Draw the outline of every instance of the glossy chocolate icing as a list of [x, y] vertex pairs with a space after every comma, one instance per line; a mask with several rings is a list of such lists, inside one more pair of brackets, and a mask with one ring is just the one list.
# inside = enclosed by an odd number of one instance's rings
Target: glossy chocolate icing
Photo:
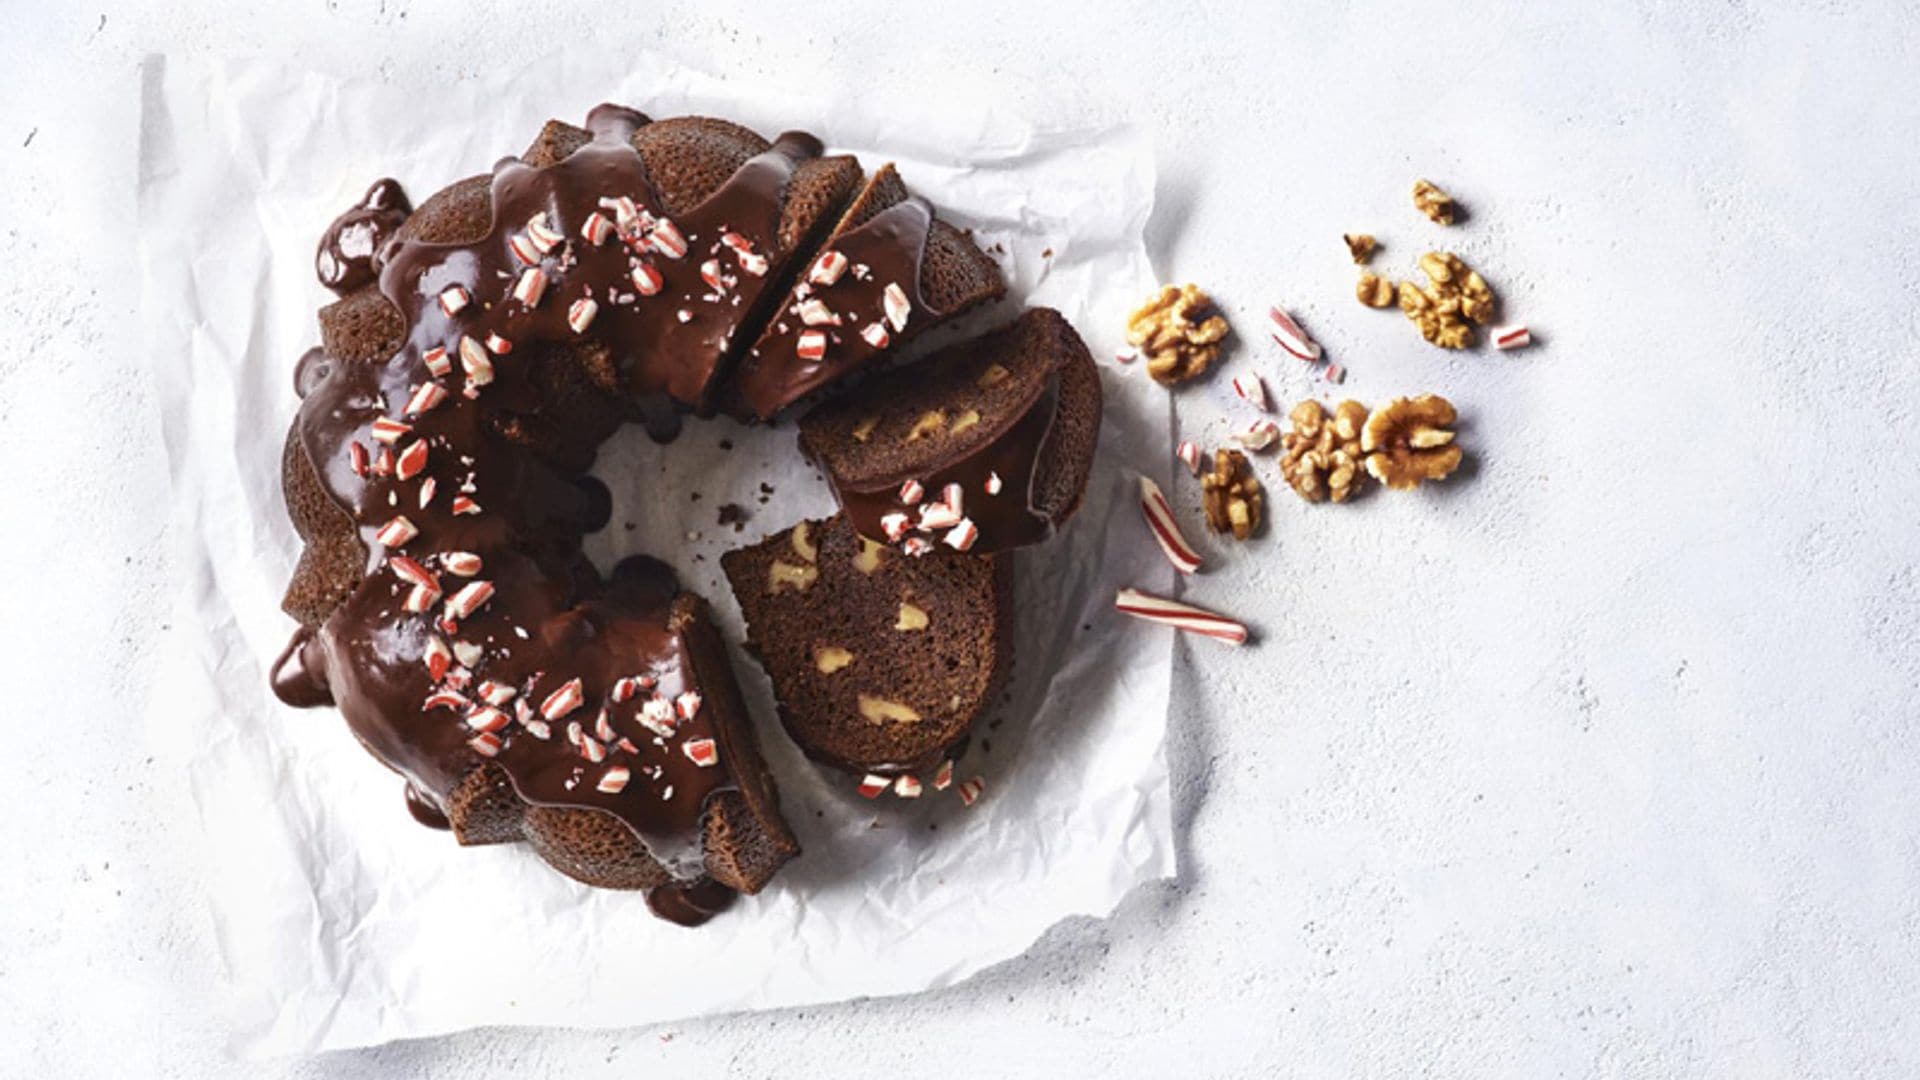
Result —
[[[857, 531], [876, 542], [889, 542], [882, 518], [896, 511], [917, 518], [919, 504], [907, 505], [900, 500], [901, 487], [908, 479], [917, 480], [926, 491], [922, 501], [939, 499], [947, 484], [958, 484], [963, 494], [962, 512], [978, 529], [978, 538], [968, 550], [980, 554], [1004, 551], [1048, 539], [1054, 531], [1053, 519], [1033, 508], [1032, 491], [1047, 440], [1053, 428], [1059, 401], [1059, 375], [1045, 382], [1033, 403], [999, 435], [965, 455], [924, 475], [892, 474], [856, 488], [843, 485], [830, 469], [825, 469], [844, 514]], [[989, 492], [989, 476], [999, 478], [999, 492]]]
[[[764, 421], [799, 399], [876, 358], [932, 317], [920, 289], [920, 271], [933, 221], [931, 206], [917, 195], [879, 212], [862, 224], [834, 238], [822, 255], [834, 251], [849, 260], [847, 270], [830, 285], [815, 284], [804, 273], [790, 300], [742, 360], [735, 378], [741, 401], [753, 415]], [[897, 284], [911, 305], [902, 327], [888, 320], [884, 296], [888, 285]], [[800, 335], [811, 328], [826, 332], [826, 353], [816, 361], [804, 358], [797, 352]], [[799, 312], [810, 299], [822, 302], [838, 322], [816, 327], [808, 326]], [[877, 325], [887, 334], [879, 346], [862, 334]]]
[[[337, 703], [362, 744], [408, 780], [408, 804], [422, 822], [445, 827], [450, 793], [475, 767], [491, 760], [531, 804], [603, 810], [624, 822], [678, 882], [649, 894], [656, 912], [694, 923], [725, 907], [726, 889], [706, 878], [702, 862], [703, 812], [712, 795], [735, 785], [726, 763], [695, 760], [718, 743], [672, 603], [678, 587], [661, 563], [627, 563], [606, 583], [577, 553], [579, 535], [605, 523], [606, 493], [502, 437], [503, 422], [544, 408], [532, 370], [562, 344], [595, 341], [612, 351], [639, 414], [662, 418], [700, 402], [763, 289], [787, 185], [797, 164], [822, 150], [810, 135], [787, 133], [690, 211], [668, 221], [630, 137], [645, 116], [603, 105], [587, 119], [594, 141], [557, 164], [538, 169], [509, 158], [494, 168], [491, 229], [466, 245], [383, 239], [361, 261], [362, 235], [397, 230], [408, 210], [398, 186], [384, 180], [329, 229], [321, 247], [322, 283], [339, 291], [374, 280], [408, 324], [404, 346], [383, 363], [348, 363], [311, 353], [296, 372], [298, 440], [326, 492], [354, 520], [368, 553], [367, 577], [319, 628], [300, 630], [272, 674], [275, 693], [294, 706]], [[635, 272], [658, 274], [653, 293], [636, 288]], [[544, 288], [528, 288], [529, 273], [544, 276]]]

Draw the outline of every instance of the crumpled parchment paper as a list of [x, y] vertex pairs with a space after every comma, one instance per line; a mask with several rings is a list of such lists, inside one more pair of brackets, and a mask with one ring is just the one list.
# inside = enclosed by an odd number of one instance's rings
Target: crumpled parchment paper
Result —
[[[495, 1024], [604, 1027], [941, 987], [1018, 953], [1063, 916], [1108, 913], [1130, 887], [1174, 871], [1164, 740], [1171, 659], [1170, 636], [1114, 616], [1110, 597], [1121, 584], [1166, 589], [1171, 575], [1143, 531], [1132, 486], [1135, 471], [1166, 479], [1170, 458], [1168, 399], [1137, 370], [1112, 363], [1128, 306], [1154, 284], [1142, 240], [1155, 182], [1148, 146], [1130, 130], [1046, 131], [998, 109], [926, 101], [812, 100], [787, 88], [723, 82], [644, 53], [596, 61], [576, 53], [443, 85], [341, 80], [261, 61], [192, 63], [154, 56], [144, 70], [139, 233], [148, 352], [159, 387], [176, 512], [177, 642], [148, 714], [157, 765], [179, 776], [182, 842], [200, 842], [208, 906], [229, 979], [235, 1049], [250, 1055], [319, 1051]], [[987, 794], [970, 810], [950, 791], [915, 802], [860, 800], [851, 779], [815, 770], [776, 727], [765, 677], [742, 653], [734, 657], [805, 852], [764, 891], [694, 932], [654, 920], [639, 895], [589, 889], [560, 876], [520, 845], [465, 849], [407, 816], [400, 781], [360, 749], [335, 711], [283, 708], [269, 692], [266, 672], [294, 625], [277, 606], [299, 548], [279, 495], [279, 449], [294, 406], [292, 364], [318, 338], [313, 250], [323, 226], [380, 175], [398, 177], [416, 200], [523, 147], [549, 116], [578, 121], [599, 100], [627, 102], [657, 117], [708, 111], [768, 133], [801, 126], [873, 167], [895, 159], [910, 184], [1005, 259], [1011, 302], [1058, 306], [1082, 330], [1102, 365], [1109, 401], [1100, 459], [1082, 512], [1056, 541], [1019, 557], [1019, 654], [1009, 703], [981, 728], [958, 776], [983, 775]], [[798, 459], [791, 425], [757, 429], [698, 421], [665, 449], [631, 429], [608, 444], [598, 471], [617, 495], [613, 524], [588, 545], [603, 567], [627, 551], [663, 555], [714, 604], [735, 641], [739, 615], [717, 569], [719, 552], [832, 507], [823, 482]], [[715, 509], [731, 501], [751, 510], [742, 532], [716, 524]]]

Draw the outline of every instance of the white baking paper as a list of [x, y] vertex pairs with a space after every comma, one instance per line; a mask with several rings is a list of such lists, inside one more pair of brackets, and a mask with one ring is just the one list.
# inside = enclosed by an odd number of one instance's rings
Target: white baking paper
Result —
[[[1172, 575], [1144, 533], [1131, 482], [1136, 470], [1165, 479], [1170, 460], [1168, 399], [1136, 370], [1112, 361], [1127, 307], [1154, 283], [1142, 240], [1155, 182], [1148, 146], [1130, 130], [1056, 131], [933, 87], [923, 100], [808, 99], [786, 88], [719, 81], [650, 55], [590, 60], [576, 52], [443, 85], [341, 80], [259, 61], [202, 64], [152, 57], [145, 70], [140, 206], [145, 319], [171, 465], [182, 606], [149, 720], [158, 767], [179, 771], [179, 834], [204, 840], [206, 900], [229, 978], [235, 1049], [252, 1056], [340, 1048], [495, 1024], [605, 1027], [940, 987], [1021, 952], [1049, 925], [1077, 912], [1104, 916], [1131, 887], [1175, 870], [1164, 755], [1171, 651], [1167, 632], [1115, 617], [1110, 598], [1121, 584], [1166, 589]], [[810, 767], [776, 727], [764, 675], [737, 651], [735, 660], [804, 852], [765, 890], [697, 931], [655, 921], [638, 894], [591, 890], [556, 874], [521, 845], [468, 849], [408, 818], [399, 780], [362, 751], [334, 710], [288, 710], [269, 693], [267, 670], [294, 625], [277, 606], [299, 549], [279, 496], [279, 450], [294, 407], [292, 364], [317, 338], [313, 245], [326, 223], [381, 175], [397, 176], [417, 200], [522, 148], [549, 116], [577, 121], [600, 100], [627, 102], [658, 117], [698, 111], [732, 117], [766, 133], [803, 126], [873, 166], [896, 159], [909, 183], [1004, 257], [1016, 304], [1056, 305], [1083, 331], [1102, 365], [1109, 402], [1098, 467], [1083, 510], [1058, 540], [1019, 558], [1019, 650], [1011, 702], [978, 736], [958, 775], [986, 777], [986, 797], [966, 810], [952, 791], [914, 803], [860, 800], [849, 778]], [[599, 471], [617, 495], [613, 523], [588, 549], [603, 564], [629, 550], [667, 556], [738, 637], [738, 612], [718, 572], [718, 553], [831, 507], [821, 480], [798, 461], [791, 425], [756, 430], [699, 422], [665, 450], [631, 430], [610, 443]], [[715, 525], [716, 507], [733, 501], [752, 511], [743, 533]]]

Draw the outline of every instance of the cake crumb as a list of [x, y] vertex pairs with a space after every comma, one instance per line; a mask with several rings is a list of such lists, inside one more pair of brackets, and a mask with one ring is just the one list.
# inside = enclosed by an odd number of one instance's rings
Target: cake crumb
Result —
[[735, 533], [743, 531], [745, 523], [750, 516], [748, 510], [736, 503], [728, 503], [718, 507], [717, 524], [722, 527], [731, 525]]

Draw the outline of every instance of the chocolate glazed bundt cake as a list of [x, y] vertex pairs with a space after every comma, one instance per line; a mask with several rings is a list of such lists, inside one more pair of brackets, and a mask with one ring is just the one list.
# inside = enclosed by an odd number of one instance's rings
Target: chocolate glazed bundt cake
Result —
[[[604, 576], [581, 555], [582, 536], [606, 525], [611, 498], [588, 473], [600, 443], [629, 420], [668, 440], [685, 417], [729, 409], [766, 419], [894, 350], [912, 335], [1004, 291], [995, 265], [884, 169], [863, 187], [860, 166], [799, 132], [768, 141], [728, 121], [694, 117], [655, 122], [629, 109], [599, 106], [582, 129], [552, 121], [527, 150], [412, 207], [397, 183], [383, 179], [323, 235], [315, 270], [340, 299], [320, 311], [322, 346], [301, 359], [293, 379], [301, 405], [282, 454], [283, 493], [305, 547], [282, 606], [301, 624], [273, 672], [274, 690], [291, 705], [337, 705], [360, 742], [402, 777], [413, 816], [469, 845], [524, 841], [558, 870], [593, 886], [644, 890], [656, 914], [691, 926], [762, 886], [798, 852], [708, 608], [659, 560], [632, 556]], [[1004, 675], [1012, 576], [1007, 549], [1043, 538], [1078, 504], [1099, 423], [1099, 384], [1083, 345], [1057, 313], [1037, 310], [1006, 328], [830, 403], [803, 423], [807, 451], [830, 471], [847, 516], [798, 526], [767, 543], [811, 556], [798, 564], [735, 551], [725, 560], [794, 735], [810, 753], [849, 768], [923, 769], [954, 751]], [[904, 635], [841, 664], [850, 675], [822, 692], [766, 644], [788, 623], [885, 617]], [[910, 705], [871, 708], [840, 690], [889, 672], [911, 681]], [[742, 582], [789, 575], [795, 596], [820, 582], [807, 613], [750, 597]], [[809, 677], [831, 677], [835, 654], [814, 651]]]

